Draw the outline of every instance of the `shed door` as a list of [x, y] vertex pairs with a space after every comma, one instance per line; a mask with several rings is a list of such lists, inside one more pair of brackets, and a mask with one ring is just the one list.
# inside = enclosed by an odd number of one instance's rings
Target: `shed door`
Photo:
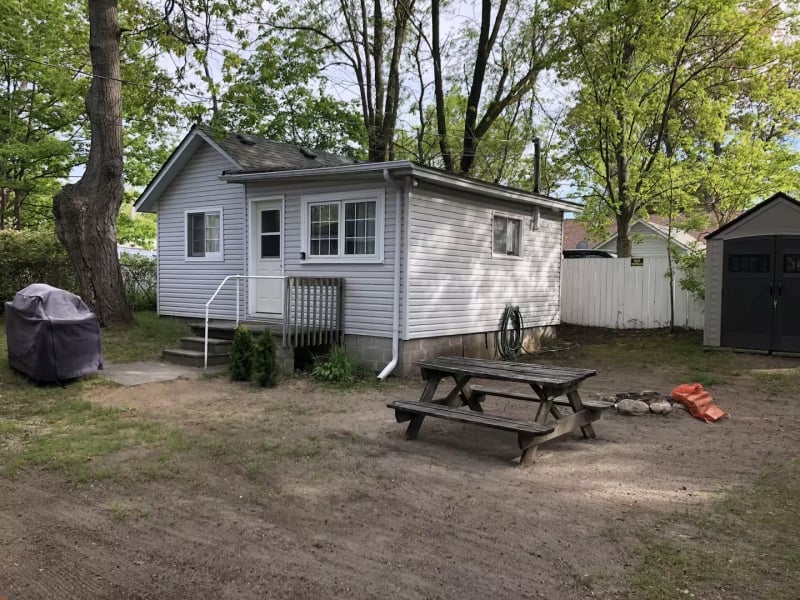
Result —
[[771, 350], [772, 344], [774, 322], [773, 318], [774, 310], [773, 302], [775, 237], [769, 236], [724, 241], [724, 260], [722, 326], [721, 342], [723, 346], [760, 350]]
[[778, 237], [776, 241], [775, 293], [774, 351], [800, 352], [800, 237]]

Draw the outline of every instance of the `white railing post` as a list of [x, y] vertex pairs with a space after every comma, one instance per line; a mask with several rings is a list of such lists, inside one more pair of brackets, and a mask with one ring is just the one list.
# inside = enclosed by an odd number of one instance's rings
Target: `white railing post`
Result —
[[205, 322], [204, 345], [204, 370], [208, 369], [207, 368], [208, 350], [208, 340], [209, 318], [209, 304], [206, 304], [205, 309]]
[[238, 328], [239, 323], [240, 305], [239, 307], [240, 301], [240, 286], [239, 284], [240, 280], [240, 276], [236, 275], [236, 327]]

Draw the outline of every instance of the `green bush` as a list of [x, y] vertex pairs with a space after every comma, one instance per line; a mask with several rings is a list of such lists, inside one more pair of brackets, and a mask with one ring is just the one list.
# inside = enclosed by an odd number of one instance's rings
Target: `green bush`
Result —
[[277, 360], [275, 343], [271, 332], [265, 330], [256, 339], [253, 358], [253, 379], [260, 387], [274, 387], [277, 383], [280, 372]]
[[157, 305], [157, 261], [153, 258], [129, 254], [123, 254], [120, 258], [120, 264], [126, 300], [130, 308], [135, 311], [146, 310], [155, 310]]
[[15, 293], [33, 283], [44, 283], [79, 294], [77, 278], [72, 264], [65, 250], [56, 237], [54, 231], [20, 231], [2, 230], [0, 234], [0, 313], [4, 307], [4, 302], [12, 299]]
[[231, 380], [236, 381], [250, 381], [253, 371], [254, 346], [251, 332], [243, 325], [239, 325], [236, 329], [231, 347], [230, 356], [231, 360], [230, 371]]
[[356, 368], [354, 362], [347, 354], [343, 345], [334, 345], [331, 349], [330, 356], [325, 360], [318, 360], [312, 372], [312, 376], [316, 379], [323, 381], [335, 383], [351, 383], [355, 378]]

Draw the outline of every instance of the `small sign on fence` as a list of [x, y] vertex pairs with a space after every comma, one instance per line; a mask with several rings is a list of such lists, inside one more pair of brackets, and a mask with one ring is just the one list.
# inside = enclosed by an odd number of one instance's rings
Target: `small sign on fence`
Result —
[[630, 265], [633, 267], [642, 267], [644, 264], [644, 258], [640, 257], [636, 257], [638, 258], [631, 258], [630, 261]]

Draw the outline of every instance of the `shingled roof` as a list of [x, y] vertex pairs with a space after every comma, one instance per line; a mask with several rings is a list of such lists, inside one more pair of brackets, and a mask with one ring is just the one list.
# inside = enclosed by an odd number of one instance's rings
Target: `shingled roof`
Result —
[[[355, 164], [357, 161], [351, 158], [320, 151], [305, 148], [291, 144], [277, 142], [258, 137], [241, 134], [233, 134], [221, 139], [214, 137], [214, 141], [232, 158], [240, 165], [241, 169], [226, 170], [225, 174], [257, 172], [269, 172], [308, 169]], [[211, 135], [209, 131], [205, 131], [206, 135]]]

